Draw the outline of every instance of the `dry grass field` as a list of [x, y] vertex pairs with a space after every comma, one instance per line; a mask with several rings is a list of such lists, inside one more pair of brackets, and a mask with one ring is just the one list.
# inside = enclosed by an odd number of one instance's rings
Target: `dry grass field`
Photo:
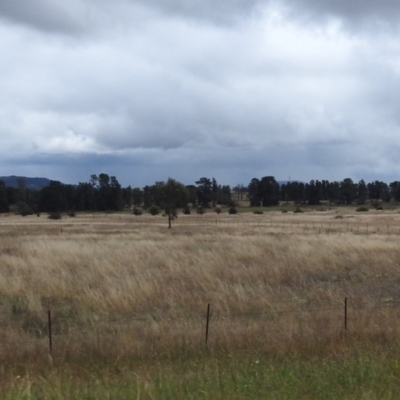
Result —
[[[237, 355], [243, 360], [288, 357], [325, 357], [330, 360], [376, 348], [376, 354], [400, 354], [396, 346], [400, 343], [400, 215], [396, 210], [359, 213], [349, 208], [299, 214], [272, 212], [261, 215], [243, 214], [233, 215], [209, 213], [202, 216], [180, 216], [168, 231], [166, 218], [112, 214], [84, 215], [56, 221], [41, 217], [0, 216], [0, 385], [4, 398], [45, 398], [39, 388], [47, 385], [48, 398], [98, 398], [94, 389], [91, 396], [66, 394], [48, 389], [63, 386], [66, 370], [69, 379], [85, 383], [93, 368], [98, 368], [110, 394], [116, 371], [123, 371], [124, 379], [135, 371], [135, 398], [190, 398], [181, 386], [175, 391], [155, 390], [154, 375], [160, 376], [159, 364], [163, 359], [171, 367], [159, 384], [172, 381], [176, 365], [171, 360], [183, 358], [194, 365], [191, 372], [201, 370], [198, 363], [206, 358], [211, 363]], [[204, 347], [207, 304], [212, 305], [208, 344]], [[52, 316], [52, 353], [49, 357], [48, 324], [48, 309]], [[195, 396], [191, 398], [224, 398], [220, 377], [217, 383], [219, 395]], [[344, 300], [348, 297], [347, 332], [344, 331]], [[134, 398], [116, 391], [110, 398]], [[307, 367], [296, 360], [299, 374]], [[257, 398], [245, 393], [232, 398]], [[277, 392], [277, 398], [294, 398], [289, 395]], [[301, 395], [299, 391], [296, 398], [323, 398]], [[348, 362], [355, 368], [360, 364], [352, 359]], [[400, 374], [400, 365], [392, 367]]]

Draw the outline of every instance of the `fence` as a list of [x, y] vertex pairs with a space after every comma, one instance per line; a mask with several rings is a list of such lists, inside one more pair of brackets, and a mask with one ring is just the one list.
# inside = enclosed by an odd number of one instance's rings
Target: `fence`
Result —
[[[125, 318], [116, 316], [112, 317], [97, 317], [82, 319], [57, 315], [57, 311], [49, 310], [43, 315], [27, 316], [23, 313], [0, 320], [2, 340], [0, 344], [4, 353], [15, 345], [22, 351], [35, 347], [37, 351], [45, 353], [64, 352], [79, 348], [83, 351], [93, 346], [100, 352], [107, 347], [112, 351], [143, 352], [151, 349], [155, 351], [171, 344], [190, 347], [227, 345], [236, 346], [240, 342], [264, 343], [269, 341], [274, 344], [295, 338], [312, 339], [335, 335], [342, 333], [364, 335], [384, 333], [400, 336], [400, 302], [385, 298], [370, 299], [351, 298], [345, 297], [342, 302], [322, 304], [299, 304], [294, 307], [292, 303], [278, 302], [266, 312], [255, 311], [231, 312], [220, 307], [214, 307], [212, 303], [204, 305], [204, 311], [198, 315], [163, 317], [150, 316]], [[10, 340], [13, 334], [16, 340]]]

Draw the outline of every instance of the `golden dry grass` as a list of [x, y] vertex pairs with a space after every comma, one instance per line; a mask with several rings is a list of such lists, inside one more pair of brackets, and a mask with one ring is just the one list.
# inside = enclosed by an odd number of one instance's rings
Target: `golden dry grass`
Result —
[[4, 365], [47, 358], [47, 309], [53, 311], [54, 355], [58, 360], [138, 357], [196, 351], [204, 342], [204, 321], [207, 304], [211, 303], [210, 347], [231, 349], [261, 349], [278, 353], [297, 351], [303, 347], [312, 352], [324, 351], [335, 352], [343, 344], [343, 300], [349, 297], [349, 330], [353, 337], [399, 339], [400, 287], [400, 215], [394, 212], [378, 212], [361, 215], [350, 209], [339, 212], [312, 212], [298, 215], [275, 213], [233, 216], [209, 214], [202, 216], [179, 217], [172, 229], [168, 231], [166, 220], [161, 217], [135, 217], [128, 215], [84, 215], [59, 221], [51, 221], [44, 217], [0, 216], [0, 360]]

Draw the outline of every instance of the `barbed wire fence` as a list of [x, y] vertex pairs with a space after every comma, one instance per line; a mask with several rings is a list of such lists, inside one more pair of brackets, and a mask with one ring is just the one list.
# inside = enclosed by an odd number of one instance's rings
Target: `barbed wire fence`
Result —
[[104, 341], [117, 343], [122, 336], [133, 338], [140, 333], [141, 337], [149, 341], [160, 340], [161, 335], [179, 338], [207, 346], [211, 343], [237, 335], [245, 339], [252, 340], [254, 333], [264, 336], [265, 340], [274, 335], [276, 341], [281, 337], [308, 331], [321, 336], [324, 332], [351, 334], [353, 332], [378, 333], [384, 331], [400, 333], [400, 301], [389, 298], [369, 298], [365, 299], [346, 297], [341, 302], [322, 304], [298, 304], [294, 307], [293, 302], [277, 302], [270, 309], [263, 311], [245, 310], [241, 312], [225, 310], [210, 303], [204, 305], [204, 311], [197, 314], [165, 316], [159, 315], [139, 315], [130, 317], [114, 315], [82, 317], [78, 315], [71, 317], [60, 315], [56, 309], [51, 309], [33, 316], [22, 313], [15, 315], [0, 314], [1, 335], [18, 333], [18, 347], [22, 347], [40, 343], [42, 350], [52, 354], [57, 347], [73, 348], [75, 339], [83, 338], [87, 341], [97, 341], [98, 347]]

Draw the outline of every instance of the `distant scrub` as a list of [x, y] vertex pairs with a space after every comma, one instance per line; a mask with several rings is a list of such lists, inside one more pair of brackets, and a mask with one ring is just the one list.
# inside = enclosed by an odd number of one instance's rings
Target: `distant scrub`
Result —
[[158, 206], [154, 205], [153, 205], [148, 209], [150, 210], [148, 210], [151, 215], [155, 216], [160, 214], [160, 208]]
[[134, 207], [133, 210], [133, 215], [138, 216], [142, 215], [142, 209], [140, 208]]
[[60, 212], [54, 212], [49, 214], [48, 219], [59, 220], [63, 217], [62, 216]]

